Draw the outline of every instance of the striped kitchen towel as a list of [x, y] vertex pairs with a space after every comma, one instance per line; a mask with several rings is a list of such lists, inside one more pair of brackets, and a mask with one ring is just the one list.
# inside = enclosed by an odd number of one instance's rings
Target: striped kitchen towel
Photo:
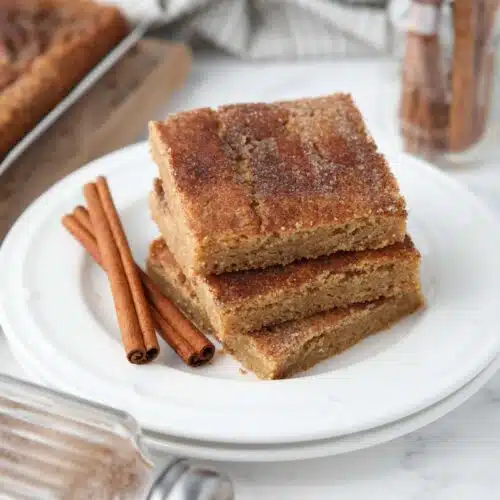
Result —
[[107, 0], [120, 6], [133, 18], [153, 17], [163, 22], [173, 30], [177, 36], [187, 40], [195, 38], [204, 40], [230, 53], [244, 58], [263, 59], [342, 55], [369, 55], [388, 52], [390, 45], [390, 26], [386, 8], [387, 0]]

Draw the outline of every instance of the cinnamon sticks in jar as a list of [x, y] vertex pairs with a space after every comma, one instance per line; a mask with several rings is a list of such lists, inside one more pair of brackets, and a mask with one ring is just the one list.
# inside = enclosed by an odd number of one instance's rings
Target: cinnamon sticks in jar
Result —
[[440, 39], [439, 30], [443, 0], [413, 0], [409, 13], [407, 40], [402, 73], [402, 89], [400, 105], [400, 121], [405, 151], [431, 157], [436, 153], [465, 151], [480, 139], [485, 129], [492, 88], [493, 64], [492, 38], [494, 21], [500, 0], [455, 0], [451, 6], [451, 19], [453, 35], [453, 45], [450, 58], [446, 57]]
[[427, 155], [437, 150], [445, 150], [447, 141], [447, 125], [448, 127], [445, 81], [442, 69], [442, 57], [438, 29], [440, 18], [440, 9], [442, 0], [414, 1], [410, 8], [408, 19], [408, 30], [402, 75], [402, 90], [400, 110], [401, 129], [405, 144], [405, 149], [409, 152]]
[[454, 41], [451, 74], [451, 87], [452, 97], [450, 109], [450, 124], [449, 147], [450, 151], [461, 151], [471, 146], [475, 139], [475, 130], [476, 125], [474, 117], [477, 104], [476, 99], [477, 86], [476, 61], [479, 57], [477, 53], [476, 38], [480, 37], [478, 17], [479, 11], [484, 6], [485, 0], [461, 0], [453, 3]]
[[99, 177], [96, 182], [85, 185], [84, 193], [88, 206], [88, 211], [83, 207], [76, 207], [72, 214], [65, 215], [61, 221], [65, 227], [105, 271], [108, 277], [124, 346], [128, 359], [131, 363], [140, 364], [149, 362], [156, 358], [159, 352], [159, 346], [156, 335], [156, 330], [188, 366], [198, 366], [206, 363], [212, 359], [215, 349], [213, 343], [194, 327], [168, 298], [163, 295], [158, 287], [140, 267], [133, 261], [132, 254], [105, 178]]

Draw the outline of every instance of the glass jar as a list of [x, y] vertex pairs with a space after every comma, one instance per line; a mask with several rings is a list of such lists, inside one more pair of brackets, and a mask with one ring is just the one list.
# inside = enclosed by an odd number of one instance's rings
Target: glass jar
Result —
[[155, 466], [147, 452], [142, 446], [140, 428], [134, 419], [124, 413], [5, 376], [0, 374], [0, 498], [52, 500], [233, 500], [233, 492], [230, 480], [215, 471], [194, 466], [184, 459], [168, 456]]
[[412, 0], [400, 20], [406, 31], [406, 39], [401, 76], [401, 95], [399, 109], [400, 128], [405, 151], [428, 158], [438, 163], [472, 163], [485, 160], [498, 155], [500, 135], [499, 89], [497, 82], [498, 66], [499, 0], [456, 0], [452, 2], [441, 0]]

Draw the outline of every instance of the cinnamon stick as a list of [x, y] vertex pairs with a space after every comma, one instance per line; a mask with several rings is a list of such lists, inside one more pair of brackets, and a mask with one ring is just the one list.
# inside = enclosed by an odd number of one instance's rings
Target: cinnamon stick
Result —
[[94, 233], [91, 222], [89, 213], [85, 207], [78, 205], [73, 211], [73, 216], [87, 231], [89, 233], [94, 237]]
[[63, 216], [61, 220], [62, 224], [68, 231], [84, 248], [98, 265], [104, 270], [104, 265], [101, 258], [95, 237], [74, 215], [67, 214]]
[[123, 344], [130, 362], [138, 364], [147, 362], [145, 343], [137, 315], [132, 294], [118, 249], [101, 203], [95, 183], [85, 184], [83, 192], [89, 208], [90, 215], [94, 229], [99, 251], [109, 282], [115, 306], [116, 314], [122, 337]]
[[450, 134], [449, 138], [450, 150], [457, 152], [465, 150], [474, 143], [474, 120], [476, 85], [476, 44], [478, 17], [477, 5], [478, 0], [460, 0], [453, 3], [454, 33], [454, 43], [452, 61], [452, 99], [450, 113]]
[[[441, 67], [441, 49], [437, 29], [441, 0], [430, 0], [426, 2], [414, 0], [410, 11], [412, 22], [407, 35], [403, 66], [402, 83], [402, 93], [400, 109], [401, 130], [406, 151], [430, 156], [446, 148], [447, 125], [447, 113], [442, 113], [447, 107], [444, 76]], [[425, 24], [420, 23], [423, 8], [430, 7], [434, 9], [434, 18]]]
[[[182, 336], [194, 349], [202, 360], [211, 359], [214, 353], [214, 346], [205, 336], [200, 333], [175, 305], [172, 301], [165, 297], [158, 286], [140, 267], [136, 265], [143, 284], [147, 292], [147, 296], [151, 304], [153, 304], [163, 318], [165, 318], [175, 331], [181, 332]], [[90, 217], [85, 207], [79, 206], [74, 209], [73, 215], [91, 234], [93, 233]]]
[[207, 338], [201, 334], [173, 303], [164, 296], [160, 290], [157, 284], [153, 282], [145, 272], [141, 270], [141, 274], [143, 279], [143, 283], [147, 290], [148, 294], [148, 298], [158, 311], [162, 317], [166, 319], [173, 329], [182, 333], [183, 338], [189, 343], [198, 354], [198, 356], [202, 361], [211, 359], [214, 354], [214, 347], [212, 343], [207, 343]]
[[[181, 324], [181, 328], [174, 329], [170, 323], [169, 318], [165, 318], [155, 305], [164, 302], [169, 303], [171, 308], [177, 309], [175, 305], [164, 296], [151, 278], [137, 266], [140, 271], [142, 281], [144, 286], [155, 290], [155, 303], [151, 299], [152, 294], [148, 294], [152, 316], [160, 335], [186, 364], [190, 366], [199, 366], [211, 360], [215, 352], [215, 348], [212, 342], [202, 334], [177, 310], [184, 320], [185, 324]], [[79, 241], [100, 267], [104, 267], [99, 254], [98, 246], [93, 234], [89, 215], [85, 207], [77, 207], [71, 215], [66, 215], [62, 221], [67, 230]]]
[[[210, 356], [206, 356], [206, 353], [201, 353], [194, 350], [192, 345], [187, 342], [183, 337], [178, 335], [165, 318], [160, 314], [156, 308], [152, 307], [153, 317], [162, 336], [177, 354], [188, 366], [195, 367], [200, 366], [213, 357], [214, 350]], [[206, 347], [205, 350], [210, 348]]]
[[419, 56], [418, 49], [420, 42], [420, 37], [412, 33], [408, 33], [406, 42], [402, 76], [402, 91], [400, 105], [400, 113], [401, 131], [404, 141], [404, 150], [410, 153], [419, 153], [419, 126], [416, 122], [420, 100], [421, 75], [419, 73], [418, 64]]
[[159, 352], [159, 347], [154, 325], [141, 281], [140, 276], [134, 261], [131, 250], [113, 200], [107, 181], [104, 177], [100, 176], [96, 179], [96, 185], [102, 208], [105, 214], [121, 259], [133, 300], [138, 321], [141, 329], [148, 358], [156, 358]]
[[494, 61], [494, 50], [492, 44], [493, 29], [500, 4], [500, 0], [482, 0], [480, 6], [478, 19], [480, 36], [477, 37], [476, 49], [477, 53], [476, 60], [477, 83], [476, 90], [476, 104], [474, 126], [474, 141], [481, 139], [487, 124], [489, 110], [491, 105], [493, 89]]

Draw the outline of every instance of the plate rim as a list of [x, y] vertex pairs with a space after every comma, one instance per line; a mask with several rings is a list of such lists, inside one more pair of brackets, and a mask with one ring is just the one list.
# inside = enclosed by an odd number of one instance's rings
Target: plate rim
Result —
[[[221, 443], [207, 443], [164, 434], [160, 436], [151, 436], [147, 429], [143, 430], [142, 441], [150, 451], [175, 454], [196, 459], [235, 462], [288, 462], [309, 459], [314, 459], [340, 455], [369, 448], [393, 441], [411, 433], [416, 432], [434, 423], [460, 407], [481, 390], [500, 370], [500, 355], [499, 355], [469, 382], [442, 400], [416, 413], [390, 423], [371, 429], [348, 435], [307, 442], [288, 443], [263, 446], [256, 448], [249, 448], [244, 445]], [[9, 338], [9, 347], [18, 361], [29, 376], [36, 373], [41, 378], [36, 382], [51, 387], [55, 386], [36, 360], [27, 361], [29, 355], [13, 345]]]

